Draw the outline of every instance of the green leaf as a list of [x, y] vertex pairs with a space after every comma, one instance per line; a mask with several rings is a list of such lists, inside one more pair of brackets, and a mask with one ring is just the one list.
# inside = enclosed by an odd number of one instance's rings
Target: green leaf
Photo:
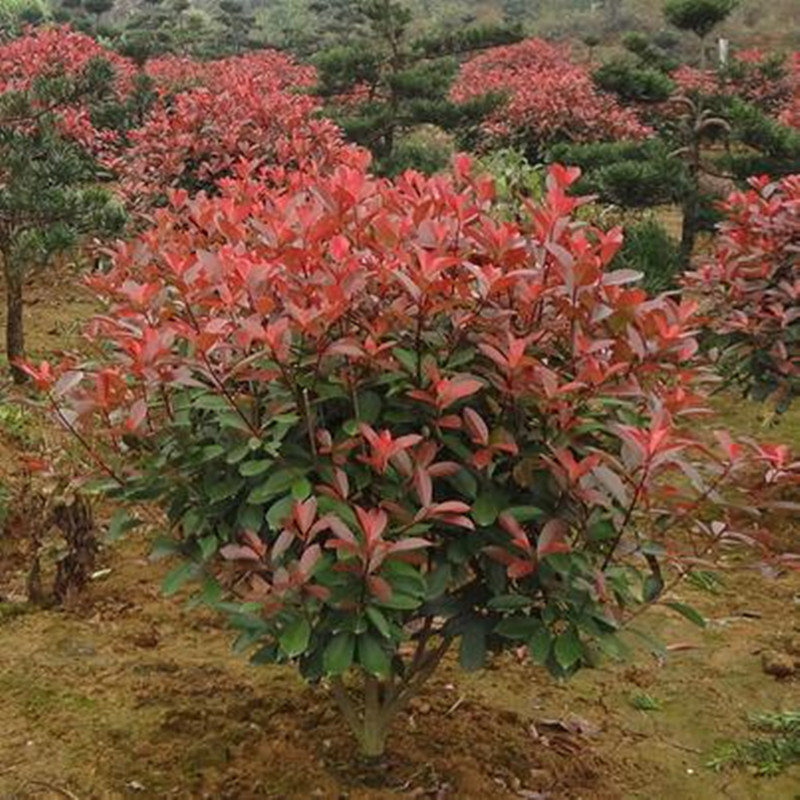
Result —
[[644, 602], [650, 602], [656, 599], [664, 588], [664, 581], [657, 576], [653, 574], [646, 576], [643, 587], [643, 596]]
[[544, 512], [540, 508], [533, 506], [517, 506], [506, 509], [505, 512], [512, 516], [518, 523], [525, 523], [539, 519], [544, 516]]
[[492, 525], [496, 520], [499, 513], [493, 495], [483, 493], [479, 496], [472, 507], [471, 515], [476, 524], [481, 527], [486, 527]]
[[366, 633], [360, 636], [358, 640], [358, 661], [365, 671], [375, 676], [383, 678], [389, 676], [391, 667], [391, 660], [390, 656], [382, 646], [379, 640], [370, 634]]
[[283, 469], [274, 473], [262, 484], [253, 489], [248, 496], [248, 503], [255, 505], [262, 505], [272, 498], [278, 495], [289, 491], [293, 484], [300, 476], [297, 470], [293, 469]]
[[213, 503], [221, 502], [230, 498], [237, 494], [244, 484], [243, 480], [238, 477], [232, 477], [215, 483], [211, 485], [207, 492], [209, 500]]
[[295, 501], [304, 501], [311, 495], [312, 489], [311, 483], [305, 478], [301, 477], [293, 482], [291, 486], [291, 494]]
[[233, 465], [238, 463], [244, 459], [251, 451], [249, 444], [244, 444], [236, 447], [229, 451], [225, 459], [226, 463], [229, 465]]
[[261, 475], [272, 467], [274, 463], [271, 459], [262, 459], [260, 460], [253, 460], [242, 463], [239, 467], [239, 473], [244, 477], [255, 477]]
[[518, 610], [530, 607], [534, 601], [530, 598], [519, 595], [512, 595], [506, 594], [494, 597], [489, 600], [487, 605], [491, 610], [510, 611]]
[[217, 551], [218, 541], [215, 535], [208, 535], [199, 540], [200, 551], [202, 559], [206, 561], [212, 557]]
[[260, 530], [265, 518], [263, 508], [260, 506], [242, 505], [237, 516], [237, 523], [242, 529], [257, 532]]
[[537, 631], [542, 626], [539, 620], [528, 617], [512, 617], [502, 620], [495, 628], [495, 633], [506, 638], [516, 640], [529, 640]]
[[413, 610], [419, 607], [422, 603], [422, 599], [420, 598], [402, 594], [398, 592], [394, 592], [391, 598], [376, 604], [381, 607], [396, 610]]
[[347, 671], [352, 663], [355, 651], [356, 639], [353, 634], [347, 632], [343, 632], [334, 636], [325, 649], [323, 656], [323, 662], [325, 673], [329, 675], [340, 675]]
[[181, 549], [178, 543], [171, 539], [164, 537], [160, 537], [154, 541], [149, 557], [149, 561], [156, 562], [180, 553]]
[[110, 520], [107, 538], [108, 541], [115, 542], [122, 538], [127, 532], [137, 527], [141, 526], [143, 522], [135, 517], [131, 517], [125, 509], [117, 509]]
[[303, 617], [298, 617], [288, 624], [279, 635], [279, 643], [281, 648], [286, 655], [291, 658], [297, 657], [305, 652], [310, 641], [311, 629], [309, 622]]
[[366, 615], [373, 626], [383, 637], [390, 638], [391, 633], [388, 621], [383, 613], [376, 606], [367, 606], [366, 611]]
[[193, 401], [193, 407], [198, 409], [205, 410], [226, 411], [230, 409], [230, 404], [228, 400], [216, 394], [202, 394]]
[[222, 445], [216, 444], [203, 448], [202, 457], [203, 463], [215, 460], [220, 456], [225, 453], [225, 449]]
[[485, 666], [487, 654], [486, 628], [482, 620], [471, 620], [465, 628], [460, 641], [459, 660], [461, 667], [466, 671], [475, 671], [481, 669]]
[[450, 564], [445, 562], [440, 564], [431, 572], [427, 574], [426, 579], [427, 586], [426, 597], [427, 600], [432, 600], [442, 596], [445, 592], [452, 576], [452, 568]]
[[555, 641], [554, 648], [554, 652], [556, 660], [560, 667], [565, 670], [569, 670], [576, 665], [581, 658], [582, 654], [582, 646], [579, 638], [574, 630], [570, 629], [558, 636]]
[[533, 661], [540, 666], [545, 664], [549, 658], [552, 647], [553, 638], [549, 630], [542, 625], [537, 632], [533, 634], [528, 644], [530, 654]]
[[683, 603], [673, 601], [665, 603], [666, 606], [675, 611], [691, 622], [699, 627], [704, 628], [706, 627], [707, 623], [706, 619], [695, 609], [691, 606]]
[[358, 401], [359, 421], [372, 425], [376, 423], [380, 416], [381, 408], [382, 404], [380, 395], [372, 391], [366, 391], [358, 394]]
[[189, 562], [181, 564], [168, 573], [164, 579], [162, 585], [162, 591], [167, 597], [175, 594], [189, 581], [197, 576], [198, 572], [198, 568], [196, 564]]
[[615, 634], [606, 634], [594, 638], [595, 643], [606, 656], [615, 660], [621, 661], [630, 657], [631, 651]]
[[265, 646], [256, 651], [252, 656], [250, 660], [252, 664], [257, 665], [271, 664], [276, 662], [278, 654], [278, 648], [274, 643]]
[[402, 348], [396, 347], [392, 349], [392, 353], [399, 363], [411, 374], [416, 374], [418, 363], [418, 358], [415, 352]]
[[217, 420], [219, 424], [222, 428], [228, 428], [238, 430], [245, 433], [250, 433], [251, 429], [247, 423], [238, 413], [232, 411], [218, 415]]
[[268, 525], [271, 530], [275, 530], [279, 528], [282, 522], [290, 516], [295, 502], [291, 494], [278, 501], [271, 506], [268, 511], [265, 518]]

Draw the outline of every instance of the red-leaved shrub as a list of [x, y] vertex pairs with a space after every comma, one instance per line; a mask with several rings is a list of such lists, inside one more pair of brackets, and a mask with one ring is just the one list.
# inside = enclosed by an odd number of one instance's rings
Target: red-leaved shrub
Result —
[[[479, 668], [493, 650], [527, 645], [534, 660], [562, 677], [605, 654], [624, 653], [618, 634], [632, 608], [663, 598], [675, 610], [699, 622], [698, 614], [665, 594], [675, 578], [714, 559], [720, 550], [744, 542], [768, 557], [767, 535], [736, 511], [761, 507], [773, 484], [798, 472], [784, 449], [740, 445], [706, 433], [705, 370], [696, 358], [694, 305], [671, 297], [649, 298], [632, 271], [609, 269], [623, 237], [574, 220], [581, 201], [568, 193], [579, 171], [552, 167], [542, 204], [527, 203], [527, 222], [516, 224], [495, 218], [493, 182], [473, 175], [468, 157], [458, 158], [453, 178], [408, 173], [394, 182], [373, 178], [360, 166], [290, 176], [281, 188], [243, 179], [225, 181], [218, 196], [173, 194], [171, 207], [156, 213], [156, 226], [118, 249], [112, 272], [92, 281], [109, 306], [89, 327], [93, 340], [107, 343], [98, 361], [28, 368], [64, 424], [79, 435], [119, 499], [158, 502], [169, 518], [170, 539], [159, 547], [182, 558], [165, 583], [170, 592], [198, 579], [201, 599], [230, 614], [242, 648], [257, 646], [255, 662], [294, 662], [309, 680], [327, 679], [365, 754], [380, 755], [391, 722], [456, 643], [463, 668]], [[343, 679], [352, 667], [363, 683], [362, 701]]]
[[132, 145], [123, 158], [123, 186], [134, 205], [145, 206], [164, 198], [168, 188], [183, 188], [193, 193], [201, 189], [214, 190], [219, 180], [233, 176], [244, 163], [249, 173], [279, 184], [291, 170], [324, 171], [338, 164], [363, 161], [364, 154], [346, 144], [334, 123], [318, 117], [318, 100], [296, 91], [312, 84], [313, 70], [299, 66], [282, 54], [266, 51], [199, 65], [186, 59], [164, 58], [148, 66], [148, 72], [160, 89], [163, 96], [142, 127], [131, 132]]
[[792, 175], [774, 183], [765, 177], [751, 180], [749, 190], [733, 193], [724, 205], [726, 220], [719, 228], [715, 259], [687, 277], [688, 286], [702, 297], [708, 327], [717, 336], [728, 374], [762, 399], [774, 393], [780, 406], [789, 403], [800, 391], [800, 175]]
[[649, 135], [650, 131], [639, 119], [634, 111], [621, 106], [613, 96], [598, 91], [589, 72], [584, 66], [572, 63], [568, 48], [536, 39], [531, 39], [518, 44], [491, 49], [469, 61], [463, 66], [453, 92], [454, 99], [464, 102], [490, 92], [506, 96], [506, 100], [482, 127], [490, 143], [514, 143], [535, 151], [559, 141], [588, 142], [624, 139], [639, 139]]

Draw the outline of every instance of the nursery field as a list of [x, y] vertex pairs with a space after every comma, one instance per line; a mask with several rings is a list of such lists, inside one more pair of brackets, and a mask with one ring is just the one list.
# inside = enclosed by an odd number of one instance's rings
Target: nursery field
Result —
[[[693, 604], [709, 621], [704, 631], [658, 608], [647, 613], [637, 627], [662, 641], [667, 652], [656, 656], [642, 646], [628, 663], [601, 665], [558, 684], [524, 658], [508, 654], [485, 671], [467, 677], [449, 662], [397, 722], [386, 761], [377, 767], [359, 760], [351, 737], [326, 693], [306, 686], [290, 668], [252, 665], [231, 651], [231, 633], [216, 614], [186, 609], [184, 598], [164, 599], [160, 586], [166, 569], [149, 559], [148, 535], [135, 532], [125, 544], [102, 548], [97, 565], [99, 575], [73, 607], [45, 610], [24, 604], [30, 543], [12, 535], [0, 552], [0, 798], [7, 800], [150, 798], [384, 800], [389, 798], [602, 800], [616, 798], [690, 797], [694, 800], [794, 800], [800, 796], [800, 765], [772, 777], [755, 775], [756, 768], [715, 770], [711, 765], [730, 745], [750, 739], [749, 715], [800, 709], [800, 677], [765, 674], [763, 654], [800, 662], [800, 573], [771, 578], [732, 563], [711, 592], [687, 583], [674, 593], [675, 598]], [[95, 310], [93, 301], [66, 270], [58, 272], [59, 298], [38, 282], [31, 285], [30, 326], [32, 350], [42, 356], [75, 334], [76, 323]], [[718, 401], [727, 425], [745, 435], [765, 435], [759, 407], [730, 395]], [[19, 429], [0, 428], [4, 476], [15, 482], [13, 452], [20, 449]], [[777, 431], [800, 446], [800, 413], [791, 412]], [[784, 519], [776, 522], [790, 549], [795, 535]]]
[[800, 18], [787, 0], [564, 0], [0, 0], [0, 800], [257, 800], [800, 800]]

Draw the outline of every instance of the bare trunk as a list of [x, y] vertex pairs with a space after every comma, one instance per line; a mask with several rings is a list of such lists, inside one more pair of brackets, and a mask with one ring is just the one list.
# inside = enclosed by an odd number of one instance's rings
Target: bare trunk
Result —
[[682, 234], [680, 248], [681, 259], [684, 269], [690, 268], [696, 242], [699, 224], [698, 220], [700, 205], [699, 198], [695, 192], [683, 202], [683, 219]]
[[389, 732], [395, 718], [419, 692], [433, 673], [450, 646], [451, 640], [447, 637], [435, 649], [427, 650], [423, 639], [404, 681], [398, 684], [393, 681], [382, 681], [370, 675], [364, 675], [363, 704], [359, 704], [348, 691], [340, 677], [336, 677], [331, 680], [332, 693], [337, 704], [358, 742], [361, 755], [369, 759], [379, 759], [384, 756]]
[[26, 378], [25, 374], [16, 364], [23, 359], [25, 354], [23, 316], [23, 278], [22, 271], [6, 264], [5, 277], [7, 301], [6, 338], [6, 352], [13, 378], [16, 383], [23, 383]]
[[384, 755], [388, 730], [394, 715], [389, 713], [389, 709], [381, 703], [382, 687], [377, 679], [371, 676], [366, 678], [364, 712], [360, 738], [361, 752], [367, 758], [379, 758]]

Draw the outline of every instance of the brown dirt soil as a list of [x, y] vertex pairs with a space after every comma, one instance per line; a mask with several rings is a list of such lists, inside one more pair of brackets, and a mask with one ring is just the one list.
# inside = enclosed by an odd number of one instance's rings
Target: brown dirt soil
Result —
[[[148, 562], [144, 537], [101, 552], [98, 567], [112, 569], [108, 576], [94, 581], [78, 605], [68, 610], [43, 610], [1, 600], [24, 592], [24, 544], [10, 530], [0, 570], [0, 800], [113, 800], [130, 797], [199, 800], [310, 800], [385, 800], [389, 798], [575, 800], [679, 799], [800, 800], [800, 767], [768, 780], [740, 771], [717, 773], [704, 766], [721, 743], [747, 737], [747, 712], [800, 710], [800, 677], [778, 680], [763, 673], [760, 656], [766, 648], [787, 652], [800, 634], [800, 574], [769, 580], [754, 572], [732, 572], [718, 595], [682, 585], [673, 598], [694, 603], [710, 622], [703, 631], [658, 609], [640, 620], [641, 631], [658, 635], [670, 648], [663, 662], [640, 649], [633, 662], [584, 671], [569, 683], [556, 683], [534, 667], [507, 656], [482, 673], [467, 676], [448, 663], [412, 708], [397, 721], [385, 762], [375, 767], [358, 761], [350, 737], [323, 689], [306, 687], [290, 669], [252, 666], [230, 651], [230, 637], [216, 618], [160, 596], [159, 583], [165, 567]], [[42, 289], [42, 310], [29, 332], [34, 352], [56, 347], [54, 330], [75, 333], [73, 321], [92, 308], [87, 296], [68, 283], [59, 301]], [[738, 402], [726, 406], [729, 423], [762, 436], [754, 407]], [[800, 408], [767, 437], [800, 441]], [[0, 427], [0, 457], [19, 448]], [[646, 712], [633, 707], [642, 694], [653, 699], [658, 709]], [[0, 479], [14, 472], [9, 459], [2, 459]], [[67, 296], [78, 298], [71, 308], [62, 299]]]

